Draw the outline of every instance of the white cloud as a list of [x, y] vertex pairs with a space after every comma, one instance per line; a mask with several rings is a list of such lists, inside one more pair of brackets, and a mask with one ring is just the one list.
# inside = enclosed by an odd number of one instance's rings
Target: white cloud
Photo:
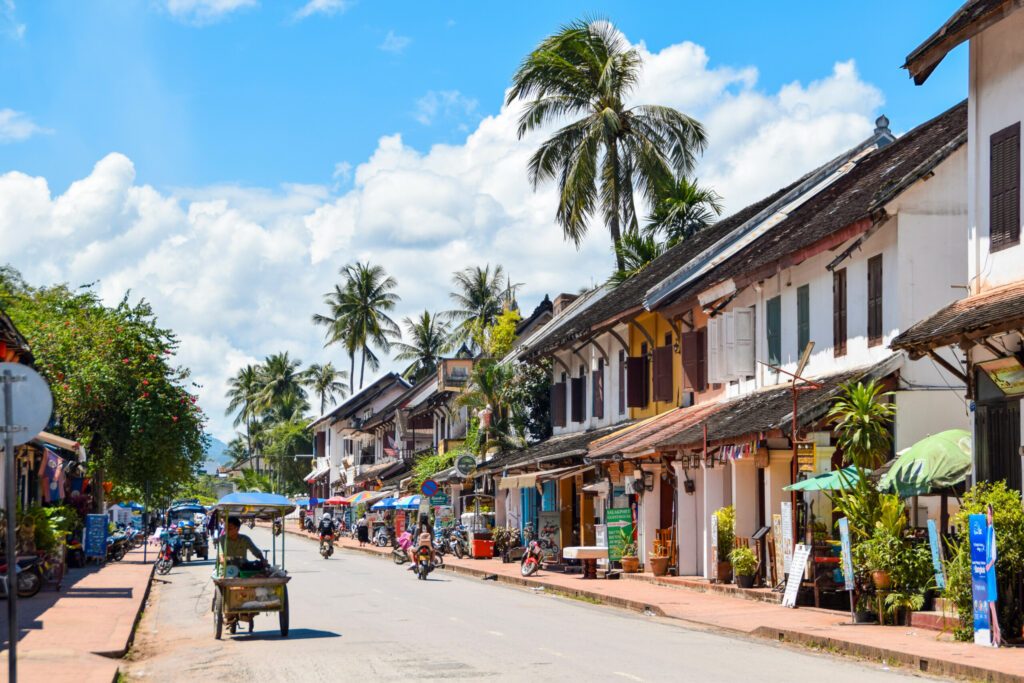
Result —
[[323, 14], [329, 16], [345, 12], [353, 3], [351, 0], [308, 0], [308, 2], [295, 12], [294, 16], [296, 20], [300, 20], [316, 14]]
[[[516, 282], [525, 282], [520, 301], [528, 309], [547, 293], [572, 292], [607, 277], [612, 260], [605, 229], [596, 220], [579, 250], [565, 241], [553, 220], [556, 197], [551, 184], [534, 192], [526, 180], [526, 162], [546, 130], [516, 139], [517, 110], [507, 108], [479, 120], [457, 144], [438, 144], [425, 151], [412, 148], [398, 135], [383, 136], [370, 157], [355, 166], [339, 163], [334, 180], [348, 178], [340, 191], [325, 185], [283, 185], [274, 189], [225, 185], [160, 190], [138, 182], [131, 159], [111, 153], [64, 192], [54, 197], [45, 179], [11, 171], [0, 176], [0, 241], [7, 259], [33, 283], [99, 281], [99, 292], [112, 303], [128, 290], [151, 301], [164, 324], [180, 332], [182, 344], [178, 359], [192, 367], [214, 434], [227, 442], [232, 431], [222, 395], [228, 378], [242, 365], [284, 349], [307, 363], [330, 361], [348, 368], [348, 360], [338, 348], [323, 349], [323, 333], [309, 322], [346, 262], [364, 258], [383, 265], [398, 279], [402, 301], [395, 318], [447, 308], [451, 273], [468, 265], [502, 262]], [[839, 63], [813, 83], [791, 83], [771, 93], [758, 87], [756, 68], [713, 65], [701, 47], [686, 43], [652, 53], [641, 45], [648, 73], [634, 99], [680, 107], [706, 124], [711, 145], [699, 169], [700, 180], [716, 187], [732, 211], [768, 193], [869, 135], [882, 94], [860, 79], [852, 63]], [[435, 93], [423, 112], [429, 122], [450, 115], [476, 114], [458, 93]]]
[[226, 17], [233, 12], [258, 5], [258, 0], [165, 0], [166, 9], [174, 17], [179, 20], [198, 25], [205, 25], [214, 23]]
[[10, 37], [20, 41], [24, 36], [27, 28], [25, 24], [18, 21], [16, 14], [16, 6], [14, 0], [0, 0], [0, 32], [6, 33]]
[[438, 118], [455, 119], [461, 120], [475, 115], [478, 107], [477, 100], [463, 95], [457, 90], [436, 91], [432, 90], [416, 101], [414, 114], [414, 118], [423, 125], [432, 125]]
[[386, 35], [382, 43], [378, 46], [381, 50], [398, 54], [402, 53], [405, 49], [413, 40], [408, 37], [395, 34], [393, 30], [389, 30]]
[[0, 109], [0, 144], [21, 141], [29, 138], [36, 134], [53, 132], [45, 128], [38, 126], [27, 114], [8, 108]]

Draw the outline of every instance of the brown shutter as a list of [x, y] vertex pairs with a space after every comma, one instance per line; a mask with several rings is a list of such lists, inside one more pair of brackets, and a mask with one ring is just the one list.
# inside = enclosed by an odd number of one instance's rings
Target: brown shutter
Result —
[[585, 406], [585, 384], [586, 382], [585, 377], [572, 377], [570, 381], [571, 399], [571, 421], [577, 423], [584, 422], [586, 417]]
[[684, 388], [690, 391], [699, 392], [704, 391], [706, 387], [706, 328], [682, 334], [682, 355]]
[[551, 399], [550, 403], [551, 409], [551, 418], [553, 426], [562, 427], [566, 427], [566, 386], [564, 382], [554, 383], [551, 389]]
[[674, 354], [672, 345], [667, 345], [655, 348], [653, 355], [653, 366], [654, 400], [658, 402], [670, 402], [674, 400], [673, 373], [673, 362]]
[[599, 358], [597, 370], [592, 376], [592, 415], [599, 419], [604, 417], [604, 360]]
[[995, 251], [1020, 243], [1020, 124], [1019, 122], [992, 135], [990, 139], [990, 251]]
[[868, 259], [868, 332], [869, 346], [880, 344], [883, 336], [882, 307], [882, 294], [883, 260], [881, 254]]
[[621, 414], [625, 412], [626, 408], [626, 359], [624, 353], [620, 351], [619, 355], [618, 374], [618, 413]]
[[847, 318], [846, 269], [841, 269], [833, 272], [833, 331], [834, 353], [837, 357], [845, 354], [847, 349]]
[[626, 406], [633, 408], [645, 408], [648, 403], [648, 364], [646, 356], [628, 357], [626, 364], [627, 380], [627, 387]]

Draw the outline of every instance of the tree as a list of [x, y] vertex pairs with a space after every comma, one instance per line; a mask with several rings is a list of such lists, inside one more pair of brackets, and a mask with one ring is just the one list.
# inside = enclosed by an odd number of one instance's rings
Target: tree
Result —
[[233, 425], [237, 427], [244, 422], [246, 430], [246, 443], [249, 453], [253, 452], [250, 436], [250, 423], [256, 412], [257, 393], [260, 387], [260, 381], [257, 367], [250, 364], [240, 369], [229, 382], [229, 386], [226, 396], [229, 402], [225, 412], [226, 416], [237, 412]]
[[339, 285], [335, 285], [332, 291], [324, 295], [324, 301], [329, 309], [328, 315], [314, 314], [312, 318], [313, 323], [327, 328], [326, 333], [325, 346], [332, 344], [341, 344], [350, 358], [350, 370], [348, 371], [349, 393], [354, 393], [355, 361], [355, 355], [358, 348], [358, 342], [345, 316], [344, 305], [347, 297], [343, 288]]
[[704, 229], [712, 225], [723, 209], [721, 197], [712, 189], [699, 186], [696, 180], [691, 181], [683, 176], [657, 188], [653, 210], [643, 230], [645, 236], [659, 237], [670, 247]]
[[659, 240], [652, 234], [643, 235], [634, 230], [629, 230], [625, 234], [616, 248], [617, 260], [621, 265], [608, 280], [617, 285], [622, 283], [639, 273], [651, 262], [665, 253], [667, 247], [665, 242]]
[[373, 346], [385, 352], [390, 350], [390, 338], [401, 335], [398, 326], [388, 315], [400, 300], [393, 290], [397, 288], [397, 281], [386, 273], [383, 267], [368, 263], [357, 262], [344, 267], [341, 272], [345, 279], [339, 311], [348, 345], [361, 351], [360, 390], [363, 386], [365, 370], [368, 361], [372, 370], [379, 368], [379, 361], [369, 347]]
[[338, 397], [344, 399], [349, 394], [344, 382], [348, 379], [348, 372], [336, 370], [331, 362], [324, 364], [312, 364], [304, 373], [304, 382], [320, 400], [320, 415], [325, 414], [328, 403], [334, 406]]
[[444, 314], [446, 318], [456, 323], [452, 336], [453, 345], [467, 343], [478, 349], [483, 348], [485, 331], [494, 324], [505, 308], [511, 295], [509, 291], [516, 287], [506, 280], [502, 265], [496, 265], [492, 271], [488, 263], [484, 267], [475, 266], [466, 268], [453, 274], [454, 291], [449, 295], [456, 307]]
[[860, 468], [875, 469], [888, 459], [892, 442], [891, 426], [895, 413], [895, 405], [887, 400], [893, 392], [887, 392], [874, 380], [867, 382], [851, 382], [844, 385], [840, 394], [835, 400], [826, 417], [837, 434], [837, 444], [842, 450], [845, 463], [852, 463]]
[[[518, 136], [563, 120], [578, 117], [545, 140], [528, 162], [529, 180], [536, 188], [541, 181], [558, 180], [559, 198], [556, 217], [565, 237], [579, 246], [586, 233], [591, 215], [599, 210], [610, 233], [614, 248], [620, 243], [622, 227], [638, 229], [633, 195], [637, 192], [653, 204], [656, 190], [675, 177], [690, 174], [707, 141], [701, 123], [670, 107], [650, 105], [625, 106], [640, 78], [641, 56], [608, 21], [577, 21], [545, 39], [527, 56], [514, 75], [506, 100], [508, 106], [521, 99], [525, 104], [519, 120]], [[617, 257], [618, 270], [624, 270], [624, 263]]]
[[552, 433], [550, 402], [553, 360], [546, 358], [535, 363], [515, 363], [514, 374], [507, 396], [508, 403], [514, 407], [511, 411], [513, 432], [522, 435], [529, 443], [537, 443], [550, 437]]
[[256, 396], [257, 408], [263, 412], [279, 409], [284, 406], [300, 412], [308, 407], [306, 400], [307, 393], [304, 387], [304, 375], [300, 370], [301, 360], [290, 358], [287, 351], [268, 356], [258, 372], [259, 387]]
[[480, 448], [483, 453], [494, 446], [501, 450], [523, 445], [525, 436], [514, 427], [522, 422], [521, 415], [522, 405], [513, 400], [513, 394], [515, 371], [511, 365], [499, 363], [492, 359], [482, 359], [475, 364], [465, 391], [456, 400], [457, 405], [467, 407], [474, 416], [486, 408], [491, 409], [491, 423], [489, 427], [480, 424]]
[[407, 317], [403, 319], [406, 334], [410, 341], [406, 343], [402, 341], [393, 341], [392, 345], [398, 352], [395, 357], [399, 361], [413, 361], [402, 375], [415, 382], [434, 373], [441, 359], [451, 348], [449, 326], [436, 315], [424, 310], [418, 318], [414, 319]]
[[502, 313], [488, 330], [486, 336], [486, 351], [489, 356], [496, 359], [500, 359], [506, 356], [512, 349], [517, 338], [517, 328], [522, 319], [518, 311], [514, 309], [506, 309]]

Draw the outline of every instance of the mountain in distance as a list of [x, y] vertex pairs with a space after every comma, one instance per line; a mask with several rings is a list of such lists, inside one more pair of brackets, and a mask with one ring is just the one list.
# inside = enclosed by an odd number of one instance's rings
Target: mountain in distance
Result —
[[227, 444], [211, 435], [209, 435], [209, 444], [206, 451], [206, 459], [204, 463], [204, 470], [209, 474], [216, 474], [218, 468], [229, 463], [231, 460], [227, 453]]

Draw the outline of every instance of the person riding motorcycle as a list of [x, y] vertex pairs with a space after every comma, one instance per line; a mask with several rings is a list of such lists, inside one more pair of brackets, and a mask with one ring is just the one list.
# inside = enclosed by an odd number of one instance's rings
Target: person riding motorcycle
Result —
[[324, 540], [325, 536], [329, 535], [333, 536], [335, 531], [334, 528], [334, 522], [331, 513], [328, 512], [323, 515], [318, 525], [318, 532], [321, 542]]
[[436, 560], [436, 554], [433, 541], [433, 535], [427, 525], [423, 525], [417, 539], [416, 548], [413, 554], [413, 564], [415, 567], [416, 561], [416, 557], [423, 548], [430, 552], [430, 561], [432, 566]]

